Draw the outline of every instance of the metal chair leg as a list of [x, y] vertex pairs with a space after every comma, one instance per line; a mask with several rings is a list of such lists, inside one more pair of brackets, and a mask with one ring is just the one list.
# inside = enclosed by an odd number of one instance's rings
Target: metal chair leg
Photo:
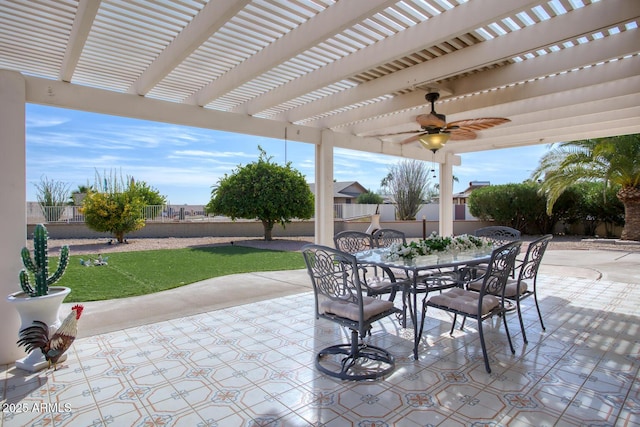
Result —
[[478, 322], [478, 326], [479, 338], [480, 338], [483, 355], [485, 367], [487, 373], [491, 373], [491, 369], [489, 363], [487, 351], [484, 336], [482, 324], [482, 320], [478, 318], [477, 324]]
[[537, 295], [534, 290], [534, 299], [536, 307], [540, 321], [542, 330], [546, 331], [546, 329], [544, 325], [541, 313], [538, 302]]
[[521, 311], [521, 306], [519, 297], [516, 301], [516, 303], [517, 313], [520, 325], [524, 343], [528, 345], [528, 340], [526, 334], [525, 328]]
[[[450, 331], [450, 335], [453, 335], [453, 333], [457, 319], [457, 314], [454, 314], [454, 318], [452, 324], [451, 330]], [[463, 325], [466, 318], [465, 316], [463, 319]]]
[[[386, 350], [379, 347], [365, 344], [359, 342], [359, 336], [357, 331], [352, 330], [352, 339], [350, 344], [341, 344], [328, 347], [320, 351], [316, 357], [316, 366], [318, 370], [330, 376], [345, 380], [353, 380], [355, 381], [376, 379], [387, 375], [393, 371], [395, 367], [395, 361], [392, 355]], [[326, 361], [327, 357], [332, 355], [337, 356], [345, 356], [339, 361], [340, 369], [335, 369], [337, 362], [336, 360]], [[368, 368], [363, 364], [367, 362], [377, 362], [374, 366]]]

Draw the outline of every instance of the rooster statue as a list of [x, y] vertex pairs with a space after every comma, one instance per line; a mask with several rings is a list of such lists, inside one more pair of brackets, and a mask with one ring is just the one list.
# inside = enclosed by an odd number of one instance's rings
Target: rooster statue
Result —
[[18, 346], [24, 346], [27, 352], [29, 353], [38, 348], [41, 350], [50, 367], [52, 363], [57, 371], [57, 363], [60, 358], [68, 349], [74, 341], [76, 337], [78, 320], [81, 316], [84, 307], [81, 305], [74, 305], [71, 312], [64, 320], [61, 325], [53, 335], [49, 338], [49, 326], [43, 322], [35, 320], [32, 326], [22, 329], [19, 333], [20, 338], [17, 342]]

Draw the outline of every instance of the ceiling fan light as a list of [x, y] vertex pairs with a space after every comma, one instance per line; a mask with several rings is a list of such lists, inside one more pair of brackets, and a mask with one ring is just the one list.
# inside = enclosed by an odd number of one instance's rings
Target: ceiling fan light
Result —
[[430, 150], [434, 153], [440, 149], [446, 144], [450, 137], [450, 133], [432, 133], [421, 136], [418, 140], [423, 147]]

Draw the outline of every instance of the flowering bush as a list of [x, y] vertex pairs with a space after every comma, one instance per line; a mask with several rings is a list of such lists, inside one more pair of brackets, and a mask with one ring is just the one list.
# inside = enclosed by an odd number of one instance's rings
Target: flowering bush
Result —
[[407, 258], [410, 259], [419, 256], [430, 255], [438, 252], [463, 251], [490, 246], [491, 243], [475, 236], [465, 234], [460, 236], [448, 237], [439, 236], [434, 232], [425, 239], [422, 239], [405, 244], [392, 244], [389, 248], [389, 259]]

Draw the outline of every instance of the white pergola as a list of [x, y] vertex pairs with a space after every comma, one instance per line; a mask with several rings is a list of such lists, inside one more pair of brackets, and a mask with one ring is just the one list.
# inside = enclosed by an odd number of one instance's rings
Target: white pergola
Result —
[[[6, 295], [17, 290], [19, 263], [18, 252], [26, 240], [25, 103], [32, 103], [261, 136], [315, 144], [316, 148], [316, 242], [330, 244], [333, 235], [332, 198], [334, 147], [433, 161], [432, 154], [417, 143], [399, 144], [403, 136], [375, 137], [371, 135], [417, 130], [416, 115], [430, 111], [423, 95], [432, 90], [442, 94], [435, 108], [450, 121], [481, 117], [508, 117], [512, 122], [480, 132], [476, 140], [450, 142], [434, 156], [440, 167], [440, 234], [452, 233], [452, 166], [460, 163], [459, 153], [640, 132], [640, 1], [636, 0], [196, 0], [4, 0], [0, 2], [0, 193], [5, 207], [0, 224], [0, 287]], [[19, 355], [14, 345], [17, 317], [4, 301], [0, 314], [0, 364], [12, 361]]]

